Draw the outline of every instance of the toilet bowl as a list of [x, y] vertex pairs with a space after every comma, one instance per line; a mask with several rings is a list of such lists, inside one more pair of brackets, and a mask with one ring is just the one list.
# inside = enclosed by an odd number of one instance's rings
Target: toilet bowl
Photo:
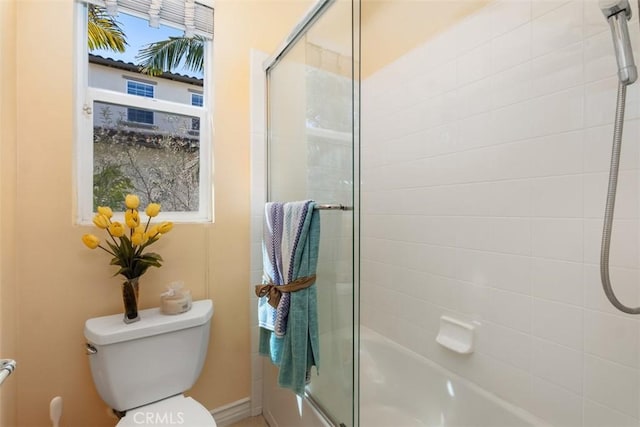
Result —
[[213, 304], [211, 299], [193, 302], [191, 310], [177, 315], [163, 315], [158, 308], [139, 311], [141, 321], [124, 325], [121, 315], [104, 316], [87, 320], [84, 331], [92, 376], [99, 395], [115, 411], [126, 414], [118, 421], [117, 427], [140, 426], [181, 426], [216, 427], [215, 420], [208, 410], [193, 398], [184, 396], [184, 392], [191, 388], [201, 373], [208, 347], [210, 326], [213, 313]]
[[215, 427], [216, 423], [211, 414], [207, 409], [195, 400], [190, 397], [186, 397], [183, 395], [178, 395], [158, 402], [128, 411], [124, 417], [118, 422], [117, 427], [151, 426], [172, 427], [179, 425], [195, 427]]

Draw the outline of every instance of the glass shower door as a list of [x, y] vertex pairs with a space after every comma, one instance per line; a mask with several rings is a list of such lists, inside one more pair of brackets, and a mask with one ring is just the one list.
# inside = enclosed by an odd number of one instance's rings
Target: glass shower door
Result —
[[308, 397], [334, 424], [353, 425], [354, 391], [354, 192], [354, 91], [357, 86], [354, 77], [352, 15], [352, 1], [336, 1], [324, 10], [309, 29], [267, 70], [268, 100], [268, 200], [280, 202], [311, 199], [320, 204], [342, 205], [348, 209], [329, 209], [320, 211], [321, 225], [320, 250], [317, 271], [318, 313], [320, 344], [320, 368], [317, 377], [314, 370], [307, 392]]

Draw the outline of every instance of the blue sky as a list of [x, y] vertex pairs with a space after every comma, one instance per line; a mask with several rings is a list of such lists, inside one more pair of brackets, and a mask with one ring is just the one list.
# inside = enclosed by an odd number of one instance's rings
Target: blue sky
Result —
[[[153, 28], [149, 26], [148, 20], [143, 19], [120, 12], [116, 18], [121, 27], [126, 35], [128, 44], [124, 53], [101, 49], [96, 49], [89, 52], [93, 54], [126, 62], [136, 63], [138, 62], [135, 58], [141, 48], [150, 43], [171, 37], [179, 37], [183, 35], [185, 31], [162, 25], [158, 28]], [[201, 78], [203, 76], [196, 73], [182, 69], [175, 69], [174, 72], [193, 76]]]

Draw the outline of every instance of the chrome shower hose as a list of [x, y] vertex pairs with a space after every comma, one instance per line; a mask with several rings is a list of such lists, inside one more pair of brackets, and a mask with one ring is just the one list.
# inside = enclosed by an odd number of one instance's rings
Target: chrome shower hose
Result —
[[610, 279], [609, 266], [609, 261], [611, 237], [614, 213], [619, 167], [624, 118], [626, 97], [626, 84], [619, 82], [618, 87], [613, 139], [608, 189], [601, 246], [600, 268], [601, 276], [601, 280], [604, 292], [611, 304], [621, 311], [630, 314], [640, 314], [640, 307], [628, 307], [621, 303], [614, 293]]

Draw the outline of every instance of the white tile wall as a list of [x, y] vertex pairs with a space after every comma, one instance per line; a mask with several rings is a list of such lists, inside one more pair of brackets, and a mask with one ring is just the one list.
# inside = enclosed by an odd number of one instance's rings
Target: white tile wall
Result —
[[[616, 66], [609, 29], [595, 0], [497, 0], [362, 82], [362, 171], [361, 322], [556, 426], [640, 426], [640, 324], [637, 318], [616, 312], [603, 295], [599, 275], [600, 240], [609, 164], [616, 90]], [[629, 89], [611, 260], [611, 276], [618, 296], [630, 306], [640, 305], [640, 83]], [[477, 351], [470, 358], [458, 359], [433, 341], [442, 314], [480, 322]], [[635, 15], [629, 25], [636, 55], [640, 59], [640, 32], [636, 2], [631, 2]]]
[[581, 394], [583, 386], [583, 356], [581, 352], [573, 350], [567, 347], [547, 341], [542, 339], [534, 338], [533, 343], [532, 364], [532, 372], [535, 376], [548, 381], [571, 391], [577, 394]]

